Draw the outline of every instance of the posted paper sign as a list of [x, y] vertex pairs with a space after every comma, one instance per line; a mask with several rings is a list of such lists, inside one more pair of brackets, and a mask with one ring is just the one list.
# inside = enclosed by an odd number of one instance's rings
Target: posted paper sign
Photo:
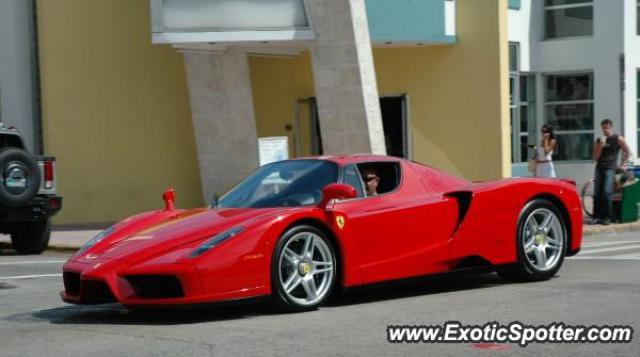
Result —
[[288, 137], [283, 136], [281, 137], [270, 137], [258, 138], [259, 162], [260, 166], [270, 163], [278, 161], [289, 159]]

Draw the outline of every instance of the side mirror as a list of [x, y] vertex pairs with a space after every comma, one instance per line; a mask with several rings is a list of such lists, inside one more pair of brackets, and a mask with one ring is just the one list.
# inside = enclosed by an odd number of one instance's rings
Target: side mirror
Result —
[[174, 207], [175, 199], [175, 193], [173, 188], [169, 188], [164, 192], [162, 196], [165, 203], [165, 211], [171, 211], [175, 209]]
[[357, 197], [357, 192], [355, 188], [347, 184], [334, 183], [326, 186], [323, 190], [323, 194], [322, 199], [318, 205], [319, 207], [324, 209], [329, 202], [334, 199], [348, 199]]

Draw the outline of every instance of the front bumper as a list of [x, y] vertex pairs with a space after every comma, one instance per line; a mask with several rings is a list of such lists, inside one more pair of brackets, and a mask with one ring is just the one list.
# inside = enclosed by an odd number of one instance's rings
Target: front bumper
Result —
[[200, 274], [196, 266], [187, 264], [164, 264], [156, 266], [147, 266], [143, 269], [131, 268], [124, 260], [110, 259], [97, 259], [91, 262], [68, 261], [63, 268], [63, 274], [65, 289], [60, 294], [63, 301], [74, 304], [95, 304], [113, 302], [118, 302], [127, 306], [163, 306], [172, 305], [176, 306], [211, 303], [257, 297], [268, 294], [264, 287], [249, 288], [245, 289], [208, 294], [203, 293]]

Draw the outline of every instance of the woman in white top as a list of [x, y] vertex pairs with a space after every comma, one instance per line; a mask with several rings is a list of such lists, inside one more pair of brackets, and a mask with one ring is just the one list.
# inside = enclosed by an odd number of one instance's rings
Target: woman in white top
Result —
[[555, 136], [552, 129], [549, 125], [545, 124], [541, 129], [542, 135], [542, 140], [540, 145], [536, 149], [535, 172], [535, 177], [556, 178], [556, 174], [552, 160], [552, 156], [556, 146]]

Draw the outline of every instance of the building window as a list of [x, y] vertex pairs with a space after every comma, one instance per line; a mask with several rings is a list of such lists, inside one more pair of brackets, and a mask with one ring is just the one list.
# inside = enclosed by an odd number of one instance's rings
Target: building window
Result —
[[534, 136], [530, 134], [535, 128], [535, 76], [522, 73], [519, 72], [519, 47], [517, 43], [509, 43], [509, 50], [510, 80], [510, 106], [511, 128], [512, 150], [512, 163], [519, 163], [526, 162], [529, 158], [528, 151], [529, 145], [533, 145]]
[[198, 0], [152, 0], [151, 4], [152, 10], [152, 22], [153, 32], [206, 32], [229, 31], [270, 31], [300, 29], [306, 29], [310, 27], [304, 0], [210, 0], [206, 1]]
[[583, 36], [589, 36], [593, 35], [593, 0], [545, 0], [545, 38], [549, 39], [556, 38]]
[[554, 155], [554, 160], [590, 160], [593, 142], [594, 126], [593, 74], [589, 73], [582, 74], [552, 75], [546, 76], [545, 113], [546, 118], [545, 122], [551, 126], [556, 131], [557, 149]]

